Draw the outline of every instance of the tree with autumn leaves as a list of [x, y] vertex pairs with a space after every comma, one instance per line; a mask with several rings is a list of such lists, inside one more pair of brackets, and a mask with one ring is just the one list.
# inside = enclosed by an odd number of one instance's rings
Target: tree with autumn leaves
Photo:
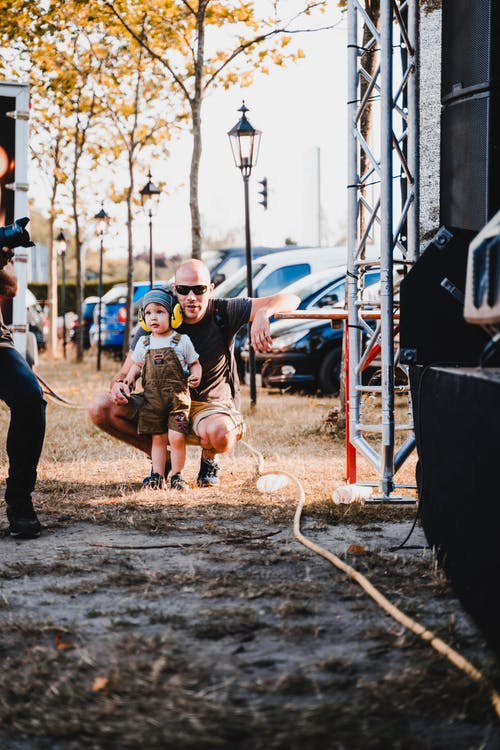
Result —
[[[257, 70], [265, 74], [271, 65], [284, 65], [300, 58], [303, 53], [292, 44], [294, 32], [312, 29], [314, 12], [326, 10], [327, 2], [278, 1], [258, 3], [260, 9], [267, 7], [270, 13], [257, 12], [255, 3], [238, 0], [193, 0], [106, 0], [33, 3], [29, 0], [0, 0], [2, 43], [9, 53], [3, 57], [5, 70], [31, 82], [38, 104], [32, 118], [36, 122], [56, 104], [65, 112], [60, 124], [68, 128], [63, 142], [73, 144], [71, 159], [72, 169], [57, 169], [72, 180], [71, 216], [76, 233], [76, 251], [81, 256], [78, 215], [83, 204], [95, 199], [95, 194], [82, 174], [107, 162], [111, 169], [125, 166], [128, 173], [128, 187], [114, 198], [127, 201], [129, 285], [131, 290], [133, 274], [133, 233], [134, 177], [141, 152], [148, 151], [158, 157], [166, 158], [166, 145], [175, 127], [188, 125], [193, 137], [189, 195], [193, 257], [201, 258], [202, 242], [198, 188], [202, 146], [202, 115], [204, 98], [211, 87], [249, 86]], [[167, 120], [157, 111], [158, 121], [152, 126], [151, 101], [161, 101], [172, 115]], [[63, 191], [55, 190], [51, 213], [52, 218], [61, 213], [57, 202], [63, 202]], [[83, 269], [80, 261], [78, 274], [81, 286]], [[289, 11], [293, 3], [295, 11], [287, 16], [280, 14]], [[89, 190], [87, 202], [80, 194]]]

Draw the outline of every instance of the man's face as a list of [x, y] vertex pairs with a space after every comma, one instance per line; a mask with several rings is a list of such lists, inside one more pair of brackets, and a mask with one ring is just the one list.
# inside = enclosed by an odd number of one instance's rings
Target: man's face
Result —
[[175, 282], [175, 292], [182, 310], [184, 320], [188, 323], [194, 323], [198, 322], [203, 318], [207, 308], [210, 295], [215, 286], [210, 282], [209, 269], [186, 266], [178, 269]]

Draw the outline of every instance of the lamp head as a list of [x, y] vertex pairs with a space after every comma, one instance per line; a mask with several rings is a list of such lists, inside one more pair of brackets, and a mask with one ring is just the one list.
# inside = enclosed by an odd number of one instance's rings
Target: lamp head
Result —
[[254, 129], [245, 114], [249, 111], [243, 100], [242, 106], [237, 110], [243, 114], [237, 123], [228, 133], [233, 155], [236, 166], [241, 170], [244, 177], [248, 177], [257, 161], [260, 143], [261, 131]]

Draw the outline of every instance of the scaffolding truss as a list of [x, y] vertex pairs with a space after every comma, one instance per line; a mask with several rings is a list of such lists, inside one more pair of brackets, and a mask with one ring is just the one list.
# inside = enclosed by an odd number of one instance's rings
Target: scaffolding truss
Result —
[[[415, 445], [409, 385], [397, 385], [396, 374], [406, 369], [399, 363], [397, 282], [418, 258], [418, 5], [417, 0], [348, 0], [348, 107], [349, 127], [348, 160], [348, 238], [347, 325], [346, 347], [348, 362], [346, 394], [348, 440], [352, 450], [365, 456], [379, 473], [379, 494], [371, 497], [378, 501], [400, 501], [394, 490], [407, 485], [395, 485], [394, 475], [411, 453]], [[375, 299], [363, 282], [366, 270], [378, 265], [380, 269], [380, 286]], [[396, 422], [395, 395], [407, 405], [403, 420]], [[368, 366], [375, 363], [380, 377], [371, 382], [367, 378]]]

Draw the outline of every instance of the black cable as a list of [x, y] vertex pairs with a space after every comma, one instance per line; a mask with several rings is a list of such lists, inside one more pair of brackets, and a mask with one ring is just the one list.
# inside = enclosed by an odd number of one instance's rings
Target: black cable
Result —
[[499, 348], [500, 340], [500, 332], [491, 338], [486, 344], [481, 352], [479, 359], [479, 367], [481, 370], [486, 367], [488, 362], [497, 352]]
[[[413, 524], [407, 536], [402, 543], [395, 547], [390, 547], [388, 551], [393, 552], [398, 551], [403, 548], [404, 548], [414, 531], [419, 517], [419, 504], [417, 504], [417, 512], [415, 516]], [[427, 549], [423, 546], [413, 546], [411, 547], [407, 547], [407, 549]]]

